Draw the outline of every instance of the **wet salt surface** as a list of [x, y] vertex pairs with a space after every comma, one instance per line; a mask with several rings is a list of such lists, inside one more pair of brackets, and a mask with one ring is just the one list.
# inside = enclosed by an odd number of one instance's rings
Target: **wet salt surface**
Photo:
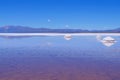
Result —
[[[80, 79], [85, 80], [119, 80], [120, 78], [120, 62], [116, 60], [109, 61], [104, 59], [86, 58], [78, 58], [60, 57], [34, 57], [36, 58], [31, 57], [27, 58], [29, 57], [16, 58], [12, 57], [14, 58], [1, 58], [0, 61], [0, 80], [82, 80]], [[113, 62], [114, 61], [116, 62]]]
[[107, 47], [105, 46], [101, 43], [97, 41], [94, 37], [85, 37], [75, 38], [69, 41], [65, 41], [62, 37], [36, 37], [32, 38], [14, 39], [6, 39], [0, 38], [0, 44], [1, 42], [0, 51], [0, 80], [120, 80], [120, 48], [119, 50], [120, 45], [119, 42], [111, 47]]

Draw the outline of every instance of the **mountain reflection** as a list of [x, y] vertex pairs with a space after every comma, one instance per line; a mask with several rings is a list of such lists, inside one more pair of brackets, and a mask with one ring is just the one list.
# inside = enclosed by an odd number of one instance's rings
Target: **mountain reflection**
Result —
[[[103, 37], [99, 35], [96, 36], [97, 41], [101, 42], [102, 44], [108, 47], [113, 46], [117, 41], [112, 37], [111, 36]], [[0, 36], [2, 38], [10, 39], [14, 39], [27, 38], [31, 38], [35, 36]], [[73, 36], [69, 34], [67, 34], [62, 37], [66, 40], [71, 40]], [[51, 36], [49, 36], [38, 36], [42, 38], [49, 37]], [[57, 38], [61, 36], [53, 36]], [[79, 38], [82, 36], [77, 36]], [[49, 45], [51, 44], [49, 43], [48, 43]], [[37, 35], [36, 37], [38, 37]], [[87, 37], [89, 37], [88, 35]], [[85, 37], [85, 36], [84, 35], [84, 37]], [[90, 37], [91, 37], [91, 36], [90, 35]], [[62, 41], [61, 40], [61, 42], [62, 42]]]

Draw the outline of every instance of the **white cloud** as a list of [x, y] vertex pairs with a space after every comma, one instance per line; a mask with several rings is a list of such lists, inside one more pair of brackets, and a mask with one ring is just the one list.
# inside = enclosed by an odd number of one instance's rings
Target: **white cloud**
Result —
[[66, 28], [70, 27], [68, 26], [70, 25], [65, 25]]
[[51, 22], [51, 19], [48, 19], [48, 22]]

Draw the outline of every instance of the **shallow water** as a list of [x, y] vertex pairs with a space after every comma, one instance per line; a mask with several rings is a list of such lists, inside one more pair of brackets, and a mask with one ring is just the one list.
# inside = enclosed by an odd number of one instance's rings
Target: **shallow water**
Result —
[[88, 36], [74, 37], [70, 40], [66, 40], [61, 36], [57, 37], [48, 37], [42, 36], [44, 37], [27, 37], [22, 38], [16, 37], [18, 38], [5, 37], [1, 37], [0, 40], [0, 80], [120, 80], [120, 47], [120, 37], [113, 37], [117, 42], [113, 45], [109, 47], [106, 46], [98, 40], [97, 40], [95, 36]]

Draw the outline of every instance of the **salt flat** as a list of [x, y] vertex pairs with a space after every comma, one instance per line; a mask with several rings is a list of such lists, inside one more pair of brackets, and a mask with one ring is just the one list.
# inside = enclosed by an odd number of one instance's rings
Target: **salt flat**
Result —
[[120, 36], [120, 33], [0, 33], [0, 36], [62, 36], [66, 35], [77, 36], [98, 36], [96, 35], [105, 36]]

